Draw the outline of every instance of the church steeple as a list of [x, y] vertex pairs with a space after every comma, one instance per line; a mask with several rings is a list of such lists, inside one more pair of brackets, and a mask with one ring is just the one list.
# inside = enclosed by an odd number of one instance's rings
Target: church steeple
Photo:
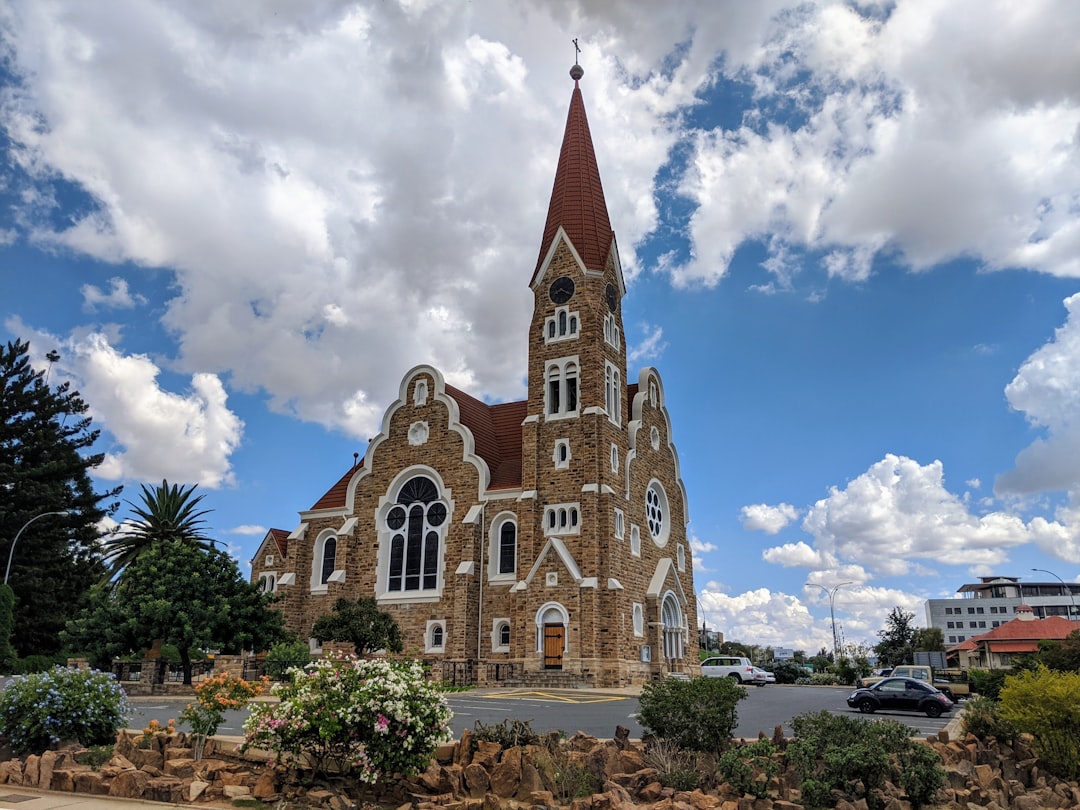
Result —
[[613, 236], [579, 83], [584, 71], [576, 62], [570, 72], [575, 84], [571, 99], [561, 150], [536, 270], [539, 271], [559, 227], [563, 228], [587, 269], [602, 271], [608, 259], [612, 244]]

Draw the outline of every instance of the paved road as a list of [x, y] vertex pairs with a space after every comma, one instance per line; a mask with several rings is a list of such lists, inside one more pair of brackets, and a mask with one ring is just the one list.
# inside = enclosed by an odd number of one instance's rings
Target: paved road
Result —
[[[612, 738], [618, 724], [627, 727], [635, 739], [643, 734], [637, 721], [638, 701], [634, 694], [612, 694], [590, 690], [475, 690], [448, 694], [447, 699], [455, 714], [452, 724], [456, 738], [466, 729], [473, 729], [477, 721], [485, 725], [499, 724], [508, 719], [526, 720], [535, 732], [558, 730], [571, 734], [579, 730], [600, 738]], [[823, 710], [851, 716], [865, 716], [847, 707], [845, 701], [852, 687], [809, 687], [768, 685], [763, 688], [747, 688], [747, 698], [737, 705], [739, 723], [734, 736], [755, 739], [760, 731], [771, 737], [776, 725], [782, 725], [786, 735], [792, 735], [791, 719], [799, 714]], [[170, 718], [177, 718], [188, 699], [140, 698], [135, 701], [139, 711], [130, 723], [131, 728], [142, 729], [151, 718], [163, 723]], [[919, 737], [934, 734], [946, 726], [955, 714], [932, 719], [920, 714], [895, 712], [872, 715], [898, 720], [911, 727]], [[240, 736], [245, 712], [230, 712], [219, 730], [218, 734]]]

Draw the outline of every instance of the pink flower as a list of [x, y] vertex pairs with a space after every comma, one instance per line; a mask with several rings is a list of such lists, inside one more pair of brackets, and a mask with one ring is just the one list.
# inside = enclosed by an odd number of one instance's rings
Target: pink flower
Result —
[[387, 733], [389, 724], [388, 719], [380, 713], [377, 718], [375, 725], [375, 731], [382, 734]]

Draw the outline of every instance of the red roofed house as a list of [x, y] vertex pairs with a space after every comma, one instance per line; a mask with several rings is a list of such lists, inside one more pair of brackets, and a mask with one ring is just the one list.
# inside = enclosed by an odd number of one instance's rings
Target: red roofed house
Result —
[[1021, 605], [1016, 608], [1017, 617], [982, 635], [972, 637], [949, 649], [949, 657], [957, 656], [957, 663], [962, 668], [1002, 669], [1011, 667], [1011, 655], [1038, 652], [1038, 643], [1042, 640], [1064, 640], [1072, 631], [1080, 629], [1080, 623], [1060, 616], [1036, 619], [1032, 607]]
[[528, 330], [528, 399], [491, 406], [447, 384], [439, 370], [423, 364], [407, 372], [366, 455], [300, 517], [300, 525], [283, 540], [271, 532], [252, 561], [252, 578], [273, 582], [289, 627], [309, 638], [313, 624], [340, 597], [374, 596], [404, 630], [406, 651], [417, 651], [455, 680], [607, 686], [640, 683], [670, 671], [693, 672], [697, 669], [696, 609], [691, 550], [686, 536], [687, 502], [660, 375], [647, 367], [628, 385], [621, 302], [626, 290], [578, 82], [582, 70], [576, 64], [571, 72], [575, 83], [538, 258], [529, 281], [535, 304]]

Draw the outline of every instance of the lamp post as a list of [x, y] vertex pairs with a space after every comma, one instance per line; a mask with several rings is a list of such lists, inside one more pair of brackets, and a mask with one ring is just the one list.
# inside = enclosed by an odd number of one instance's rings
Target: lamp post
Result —
[[1049, 574], [1059, 580], [1062, 584], [1064, 589], [1068, 591], [1071, 605], [1069, 617], [1070, 621], [1075, 620], [1076, 612], [1076, 607], [1075, 600], [1072, 589], [1060, 576], [1048, 570], [1044, 569], [1032, 568], [1032, 572], [1040, 572]]
[[32, 518], [25, 523], [16, 534], [12, 542], [9, 552], [3, 583], [4, 585], [8, 584], [14, 551], [17, 543], [23, 532], [30, 524], [42, 518], [53, 515], [66, 515], [70, 514], [70, 510], [60, 510], [56, 511], [52, 511], [40, 514]]
[[831, 626], [834, 650], [834, 665], [838, 663], [839, 659], [839, 641], [836, 628], [834, 605], [836, 593], [842, 587], [848, 585], [855, 584], [853, 580], [836, 584], [831, 590], [817, 583], [805, 583], [805, 585], [817, 587], [823, 591], [828, 597], [829, 601]]

